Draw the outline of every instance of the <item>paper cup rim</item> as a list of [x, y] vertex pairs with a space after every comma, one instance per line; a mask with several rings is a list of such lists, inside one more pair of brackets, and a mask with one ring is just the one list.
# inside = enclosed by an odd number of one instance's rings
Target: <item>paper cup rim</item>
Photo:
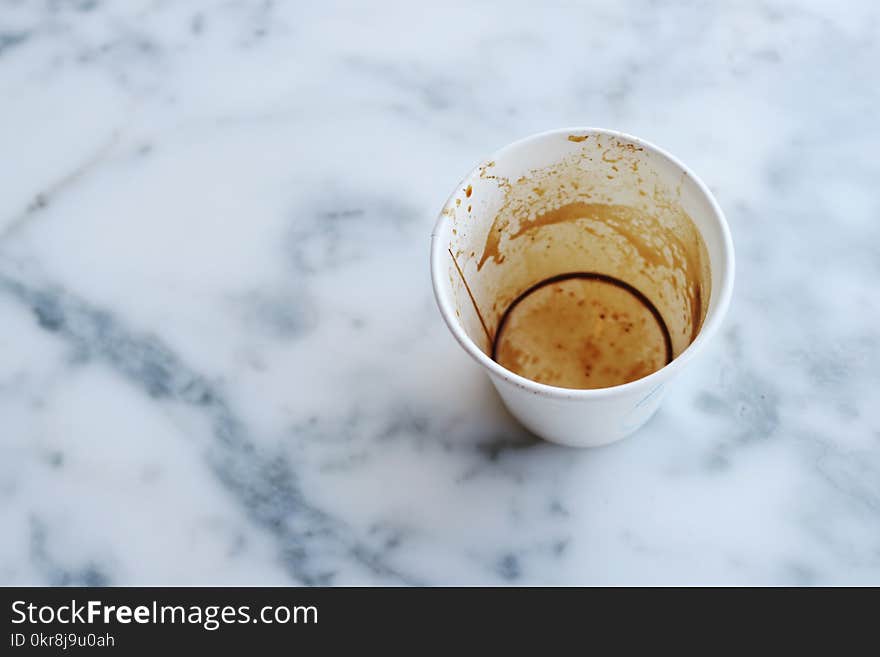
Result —
[[[539, 383], [508, 370], [482, 351], [467, 334], [457, 319], [450, 298], [441, 290], [440, 282], [446, 274], [444, 263], [447, 255], [449, 219], [441, 212], [434, 225], [431, 244], [431, 275], [434, 294], [442, 316], [453, 335], [465, 351], [492, 374], [516, 386], [539, 395], [561, 399], [594, 400], [635, 391], [641, 388], [655, 388], [677, 373], [705, 344], [717, 331], [727, 311], [732, 295], [735, 270], [734, 247], [728, 224], [721, 208], [706, 184], [683, 162], [664, 149], [633, 135], [614, 130], [591, 127], [570, 127], [545, 131], [522, 138], [499, 149], [483, 161], [498, 161], [506, 157], [508, 153], [529, 143], [558, 135], [586, 133], [618, 138], [640, 146], [672, 163], [691, 179], [709, 203], [721, 236], [721, 281], [712, 281], [709, 310], [695, 340], [668, 364], [649, 375], [631, 382], [609, 387], [590, 389], [571, 389]], [[446, 208], [461, 186], [479, 173], [479, 163], [461, 180], [442, 207]]]

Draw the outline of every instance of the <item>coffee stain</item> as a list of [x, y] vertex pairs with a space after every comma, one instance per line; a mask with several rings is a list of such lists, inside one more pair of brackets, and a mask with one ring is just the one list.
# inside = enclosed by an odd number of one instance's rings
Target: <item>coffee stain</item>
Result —
[[478, 272], [480, 271], [488, 259], [492, 258], [497, 264], [501, 264], [504, 260], [504, 256], [500, 253], [500, 242], [504, 232], [510, 224], [509, 220], [496, 218], [491, 227], [486, 239], [482, 255], [477, 265]]
[[[577, 201], [537, 214], [533, 219], [520, 222], [518, 230], [508, 237], [512, 240], [545, 226], [556, 224], [586, 220], [603, 224], [626, 240], [637, 252], [644, 261], [655, 266], [667, 266], [671, 264], [664, 254], [646, 243], [641, 236], [632, 231], [627, 225], [632, 222], [634, 211], [628, 206]], [[484, 250], [479, 266], [491, 257], [498, 263], [500, 236], [498, 240], [487, 240], [488, 249]], [[510, 222], [503, 222], [495, 232], [503, 232]], [[584, 227], [586, 231], [597, 234], [594, 228]]]
[[481, 312], [469, 285], [457, 260], [451, 249], [448, 249], [449, 254], [460, 277], [474, 308], [483, 329], [490, 344], [492, 343], [493, 337], [490, 333], [484, 320]]
[[628, 283], [607, 275], [587, 272], [575, 272], [551, 277], [532, 286], [511, 302], [500, 320], [490, 356], [503, 367], [540, 383], [574, 389], [594, 389], [624, 384], [651, 374], [672, 361], [673, 353], [669, 331], [659, 311], [647, 297]]
[[644, 147], [638, 146], [634, 144], [630, 143], [625, 143], [615, 140], [615, 147], [629, 152], [630, 153], [642, 152], [645, 150]]
[[[639, 210], [630, 206], [580, 201], [576, 201], [539, 213], [534, 218], [521, 220], [516, 231], [510, 232], [510, 220], [498, 214], [486, 239], [483, 252], [477, 266], [478, 272], [490, 258], [498, 264], [505, 262], [500, 242], [506, 234], [510, 241], [526, 235], [541, 228], [555, 224], [583, 222], [582, 230], [600, 238], [595, 224], [603, 226], [624, 240], [635, 252], [642, 263], [657, 268], [666, 268], [683, 271], [685, 278], [685, 292], [689, 301], [691, 321], [691, 342], [701, 328], [702, 302], [699, 280], [700, 270], [695, 258], [698, 249], [688, 249], [672, 229], [653, 227], [654, 231], [661, 233], [657, 241], [668, 248], [661, 248], [653, 241], [648, 241], [645, 236], [649, 231], [643, 228], [647, 217]], [[666, 205], [659, 197], [659, 190], [655, 190], [654, 197], [659, 204]], [[670, 276], [674, 286], [678, 285], [674, 276]]]
[[[668, 327], [674, 329], [676, 355], [699, 335], [707, 293], [700, 285], [709, 283], [705, 246], [693, 222], [680, 206], [681, 179], [669, 189], [658, 185], [649, 161], [639, 162], [643, 147], [613, 139], [601, 140], [597, 137], [551, 166], [537, 169], [513, 179], [491, 173], [492, 161], [479, 167], [479, 179], [492, 180], [498, 189], [490, 198], [498, 198], [491, 226], [482, 241], [482, 251], [468, 249], [469, 266], [478, 255], [473, 290], [465, 279], [457, 257], [452, 257], [488, 338], [491, 334], [487, 327], [492, 324], [498, 336], [498, 320], [519, 291], [500, 287], [496, 281], [503, 281], [505, 268], [480, 274], [488, 262], [520, 270], [536, 269], [558, 236], [578, 240], [577, 234], [583, 234], [594, 259], [614, 258], [612, 270], [618, 274], [633, 271], [634, 279], [668, 315]], [[613, 203], [618, 176], [623, 180], [633, 179], [631, 194], [638, 200], [631, 205]], [[570, 223], [576, 232], [542, 232], [545, 227]], [[569, 135], [568, 140], [581, 143], [591, 136]], [[475, 299], [479, 298], [489, 312], [484, 318]], [[532, 265], [528, 263], [532, 252], [537, 258]], [[533, 243], [541, 243], [537, 250], [530, 250]], [[643, 176], [653, 181], [647, 184]]]
[[691, 331], [690, 342], [692, 343], [696, 338], [702, 325], [702, 293], [699, 284], [693, 286], [689, 294], [691, 301]]
[[603, 151], [601, 158], [604, 162], [613, 163], [619, 162], [624, 157], [623, 154], [620, 154], [616, 157], [612, 157], [608, 155], [612, 149], [607, 149]]

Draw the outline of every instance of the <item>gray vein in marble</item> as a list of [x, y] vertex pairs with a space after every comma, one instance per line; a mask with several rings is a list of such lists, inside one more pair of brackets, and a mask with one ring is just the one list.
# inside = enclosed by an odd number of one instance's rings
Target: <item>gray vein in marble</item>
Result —
[[285, 240], [291, 263], [296, 273], [300, 275], [314, 274], [327, 269], [340, 267], [355, 261], [383, 255], [382, 244], [376, 245], [376, 239], [389, 238], [388, 252], [393, 248], [393, 236], [398, 235], [414, 224], [419, 217], [419, 213], [395, 198], [364, 194], [333, 186], [292, 213], [294, 219]]
[[80, 568], [72, 570], [56, 563], [47, 550], [47, 543], [49, 542], [48, 529], [45, 523], [38, 518], [31, 516], [29, 526], [29, 553], [32, 564], [39, 570], [45, 573], [49, 586], [108, 586], [111, 582], [96, 563], [83, 564]]
[[0, 57], [6, 52], [26, 42], [30, 35], [25, 32], [0, 32]]
[[[0, 276], [0, 288], [30, 309], [40, 327], [66, 341], [83, 356], [104, 361], [128, 381], [156, 400], [177, 401], [210, 418], [215, 441], [208, 458], [211, 468], [230, 493], [255, 522], [275, 538], [283, 562], [290, 575], [305, 585], [333, 583], [333, 572], [314, 571], [309, 561], [316, 543], [342, 550], [363, 567], [378, 576], [410, 585], [417, 581], [395, 570], [377, 554], [348, 535], [347, 529], [331, 516], [304, 498], [297, 485], [295, 473], [285, 456], [258, 449], [250, 439], [246, 426], [230, 407], [220, 391], [198, 372], [194, 371], [155, 336], [138, 335], [120, 323], [112, 314], [89, 305], [57, 287], [36, 289], [6, 276]], [[35, 558], [55, 572], [44, 553], [45, 531], [38, 522], [32, 532]], [[50, 575], [50, 579], [63, 584], [104, 581], [101, 576], [83, 575]]]
[[[447, 4], [235, 3], [50, 2], [3, 4], [0, 56], [5, 162], [0, 205], [0, 478], [0, 581], [14, 583], [174, 583], [785, 584], [876, 583], [880, 580], [880, 311], [875, 282], [880, 274], [877, 107], [878, 9], [872, 3], [788, 5], [772, 0], [705, 6], [632, 0], [607, 5]], [[577, 453], [537, 442], [505, 413], [488, 383], [446, 332], [431, 297], [427, 260], [431, 222], [453, 184], [481, 158], [517, 138], [554, 127], [589, 124], [621, 129], [666, 147], [693, 167], [715, 192], [729, 219], [737, 251], [736, 293], [723, 330], [669, 393], [659, 414], [634, 438], [600, 450]]]
[[94, 152], [67, 174], [45, 186], [41, 191], [37, 192], [33, 199], [23, 211], [17, 216], [8, 221], [0, 233], [0, 242], [12, 237], [45, 208], [50, 205], [58, 194], [62, 193], [68, 188], [81, 180], [108, 157], [118, 143], [122, 134], [122, 130], [114, 130], [108, 139]]

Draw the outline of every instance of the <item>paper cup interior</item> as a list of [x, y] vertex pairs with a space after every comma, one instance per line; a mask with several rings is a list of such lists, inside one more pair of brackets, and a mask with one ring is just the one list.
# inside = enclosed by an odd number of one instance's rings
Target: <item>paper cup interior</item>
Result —
[[619, 135], [588, 131], [568, 133], [549, 133], [514, 144], [480, 166], [462, 184], [444, 207], [439, 235], [446, 247], [447, 280], [443, 282], [457, 321], [473, 343], [489, 357], [504, 313], [525, 291], [547, 279], [577, 273], [609, 277], [629, 285], [650, 300], [665, 324], [672, 359], [678, 356], [696, 339], [713, 303], [713, 260], [721, 261], [723, 236], [712, 204], [703, 189], [677, 163], [651, 147]]

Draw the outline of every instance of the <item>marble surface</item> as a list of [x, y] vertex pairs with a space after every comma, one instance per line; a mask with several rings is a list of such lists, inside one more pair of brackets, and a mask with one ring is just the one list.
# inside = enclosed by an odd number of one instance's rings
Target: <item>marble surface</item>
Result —
[[[674, 3], [438, 3], [106, 2], [3, 2], [0, 27], [0, 584], [880, 584], [880, 157], [879, 9], [875, 3], [747, 2], [715, 7]], [[606, 448], [581, 452], [538, 442], [510, 419], [481, 370], [457, 346], [440, 319], [429, 284], [428, 247], [434, 216], [458, 179], [493, 150], [529, 133], [570, 125], [598, 125], [637, 134], [676, 153], [706, 180], [727, 212], [739, 258], [734, 300], [721, 335], [672, 387], [659, 414], [635, 437]]]

